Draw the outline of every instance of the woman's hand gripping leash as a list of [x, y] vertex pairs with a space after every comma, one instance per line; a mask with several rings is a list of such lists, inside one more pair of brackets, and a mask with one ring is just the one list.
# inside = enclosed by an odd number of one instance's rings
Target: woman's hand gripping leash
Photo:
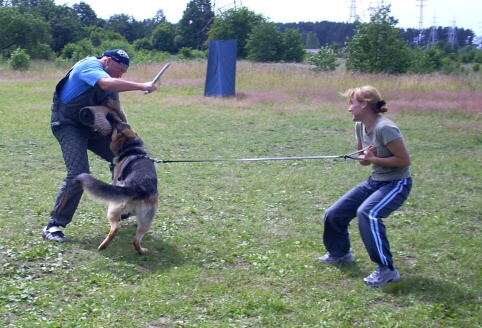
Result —
[[[374, 148], [375, 153], [376, 155], [376, 147], [373, 145], [369, 145], [364, 148], [348, 154], [341, 156], [345, 159], [351, 159], [358, 160], [362, 161], [367, 160], [366, 157], [367, 151], [369, 151]], [[361, 154], [361, 153], [365, 155], [365, 156], [361, 157], [357, 156]]]

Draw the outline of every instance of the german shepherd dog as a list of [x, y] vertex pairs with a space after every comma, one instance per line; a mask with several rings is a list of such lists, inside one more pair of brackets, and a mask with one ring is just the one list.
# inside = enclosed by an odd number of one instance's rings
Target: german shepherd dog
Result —
[[97, 249], [101, 250], [105, 249], [113, 239], [119, 230], [119, 221], [124, 218], [135, 215], [137, 219], [137, 231], [132, 242], [137, 252], [141, 255], [145, 254], [148, 250], [140, 245], [141, 240], [150, 228], [157, 211], [158, 203], [157, 175], [154, 162], [148, 157], [148, 153], [143, 147], [143, 141], [127, 123], [116, 120], [112, 114], [107, 114], [107, 119], [112, 125], [112, 131], [110, 148], [115, 157], [113, 161], [114, 166], [112, 184], [105, 183], [84, 172], [77, 176], [76, 180], [91, 198], [109, 203], [107, 214], [107, 218], [110, 224], [110, 232]]

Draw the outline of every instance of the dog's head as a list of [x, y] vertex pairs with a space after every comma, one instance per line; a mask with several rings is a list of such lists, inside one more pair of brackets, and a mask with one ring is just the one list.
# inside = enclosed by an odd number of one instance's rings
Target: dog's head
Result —
[[136, 140], [136, 143], [142, 143], [141, 139], [136, 132], [132, 129], [130, 125], [125, 122], [120, 121], [116, 119], [113, 115], [109, 113], [105, 116], [112, 126], [112, 130], [110, 148], [114, 155], [118, 156], [121, 152], [126, 146], [130, 140]]

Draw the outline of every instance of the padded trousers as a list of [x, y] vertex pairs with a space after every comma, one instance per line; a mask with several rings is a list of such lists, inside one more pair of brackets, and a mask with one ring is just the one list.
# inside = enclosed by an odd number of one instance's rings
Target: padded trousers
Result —
[[71, 125], [58, 125], [52, 127], [52, 131], [60, 145], [67, 172], [67, 176], [64, 180], [59, 190], [52, 210], [50, 216], [48, 226], [56, 225], [63, 227], [70, 223], [77, 208], [83, 193], [83, 190], [81, 186], [72, 181], [78, 174], [85, 173], [89, 173], [88, 149], [111, 164], [114, 156], [109, 146], [111, 141], [110, 136], [104, 136], [98, 132], [88, 127], [79, 127]]

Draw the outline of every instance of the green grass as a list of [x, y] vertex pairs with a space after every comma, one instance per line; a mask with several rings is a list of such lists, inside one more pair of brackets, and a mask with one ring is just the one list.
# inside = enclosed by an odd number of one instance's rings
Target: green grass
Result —
[[[368, 177], [370, 169], [348, 160], [312, 160], [257, 162], [158, 163], [160, 207], [153, 226], [142, 242], [151, 252], [145, 256], [138, 256], [131, 244], [136, 220], [122, 222], [120, 233], [106, 251], [96, 251], [108, 231], [104, 205], [84, 197], [72, 222], [64, 231], [74, 243], [58, 244], [43, 241], [39, 235], [48, 218], [57, 190], [65, 174], [60, 149], [48, 126], [53, 87], [67, 69], [43, 63], [22, 74], [0, 69], [1, 158], [0, 257], [0, 327], [390, 327], [482, 327], [482, 134], [480, 74], [466, 77], [442, 76], [399, 76], [354, 75], [340, 72], [318, 75], [301, 65], [238, 63], [236, 98], [203, 98], [206, 63], [192, 63], [174, 63], [163, 77], [160, 91], [149, 95], [133, 92], [120, 96], [132, 127], [141, 135], [152, 158], [177, 160], [324, 155], [340, 155], [354, 150], [354, 131], [345, 100], [337, 94], [350, 87], [371, 83], [381, 91], [389, 106], [388, 116], [400, 126], [412, 156], [414, 187], [406, 204], [386, 221], [394, 259], [403, 279], [378, 290], [364, 286], [362, 279], [374, 269], [360, 239], [355, 219], [350, 228], [355, 265], [328, 266], [317, 263], [317, 257], [325, 252], [321, 241], [323, 211], [347, 190]], [[126, 77], [141, 81], [150, 80], [160, 67], [146, 65], [131, 68]], [[108, 182], [110, 175], [106, 163], [91, 155], [92, 174]]]

